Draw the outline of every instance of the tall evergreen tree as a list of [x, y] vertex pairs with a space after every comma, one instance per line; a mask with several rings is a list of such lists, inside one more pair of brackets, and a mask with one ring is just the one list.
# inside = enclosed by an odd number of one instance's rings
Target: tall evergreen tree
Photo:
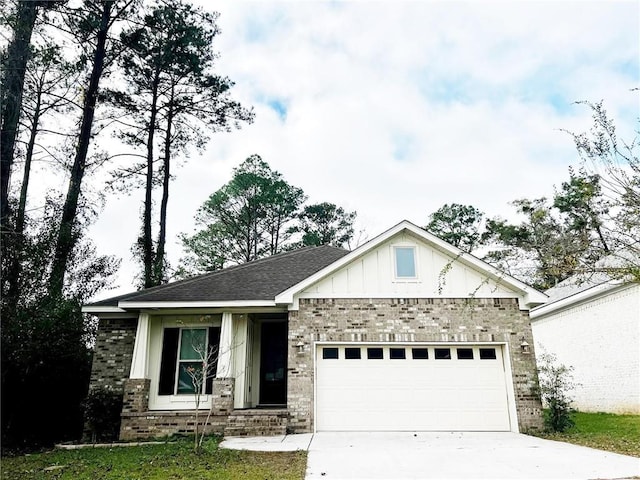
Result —
[[330, 245], [343, 248], [349, 248], [349, 243], [352, 241], [354, 233], [354, 223], [356, 216], [356, 212], [348, 212], [334, 204], [327, 202], [316, 204], [304, 206], [302, 210], [297, 217], [297, 223], [290, 231], [303, 235], [301, 240], [292, 246], [295, 247]]
[[181, 238], [188, 256], [182, 259], [182, 264], [178, 272], [179, 277], [215, 270], [229, 265], [247, 262], [280, 252], [284, 249], [289, 230], [305, 197], [302, 190], [287, 183], [279, 172], [273, 170], [257, 155], [252, 155], [234, 170], [232, 179], [220, 189], [212, 194], [199, 210], [195, 220], [200, 229], [190, 236], [182, 234]]
[[99, 87], [106, 65], [113, 60], [114, 51], [110, 49], [109, 32], [114, 23], [129, 15], [135, 0], [87, 0], [77, 12], [79, 16], [72, 17], [73, 24], [83, 36], [89, 39], [90, 71], [86, 80], [80, 125], [77, 137], [74, 159], [70, 171], [70, 178], [60, 220], [54, 257], [49, 280], [49, 295], [54, 298], [62, 296], [69, 261], [78, 238], [78, 233], [76, 227], [79, 203], [82, 191], [82, 185], [86, 171], [90, 145], [93, 135], [92, 131], [96, 109], [98, 104]]
[[0, 228], [3, 237], [9, 232], [8, 224], [9, 220], [9, 183], [14, 157], [15, 144], [18, 132], [18, 128], [27, 64], [31, 54], [30, 46], [32, 33], [34, 28], [41, 3], [36, 1], [26, 2], [16, 1], [15, 6], [15, 14], [13, 18], [12, 31], [13, 35], [6, 51], [2, 54], [0, 73], [1, 71], [2, 88], [0, 92], [0, 111], [1, 115], [0, 146]]
[[[23, 105], [23, 96], [28, 65], [32, 55], [32, 35], [42, 11], [51, 9], [64, 2], [58, 1], [14, 1], [12, 11], [8, 1], [5, 5], [5, 14], [12, 33], [11, 41], [0, 57], [0, 119], [1, 123], [0, 130], [0, 255], [3, 263], [14, 262], [13, 269], [17, 268], [12, 254], [17, 252], [14, 243], [20, 241], [20, 233], [16, 233], [16, 225], [12, 224], [11, 209], [12, 202], [9, 195], [11, 177], [15, 158], [21, 113]], [[3, 288], [7, 285], [3, 282], [2, 298], [9, 296], [15, 297], [18, 293], [15, 289], [10, 292]]]
[[483, 214], [480, 210], [470, 205], [454, 204], [445, 204], [429, 216], [429, 222], [424, 228], [442, 239], [466, 252], [471, 252], [479, 245], [481, 238], [480, 230]]
[[[126, 182], [132, 172], [144, 172], [145, 180], [144, 184], [145, 192], [141, 234], [135, 250], [140, 257], [143, 268], [143, 287], [150, 287], [166, 281], [166, 230], [172, 158], [192, 146], [200, 148], [207, 142], [206, 132], [228, 130], [242, 122], [251, 122], [253, 115], [230, 97], [231, 80], [213, 74], [216, 55], [213, 49], [213, 40], [219, 32], [216, 22], [218, 14], [205, 12], [185, 2], [158, 2], [143, 12], [136, 26], [121, 33], [121, 42], [129, 47], [121, 59], [127, 89], [123, 92], [109, 91], [112, 103], [127, 115], [120, 136], [131, 144], [145, 149], [145, 161], [117, 173], [116, 177]], [[153, 240], [153, 195], [156, 184], [161, 186], [161, 198], [156, 241]]]
[[[6, 279], [5, 302], [15, 304], [21, 295], [20, 285], [24, 258], [24, 239], [27, 202], [33, 161], [36, 154], [36, 148], [41, 140], [43, 122], [55, 115], [59, 115], [69, 112], [72, 102], [74, 84], [78, 79], [78, 66], [65, 60], [62, 54], [61, 46], [50, 43], [46, 46], [34, 46], [32, 57], [28, 65], [25, 80], [25, 98], [22, 106], [21, 121], [21, 129], [26, 141], [19, 158], [22, 162], [22, 178], [17, 206], [12, 217], [13, 221], [12, 232], [5, 241], [11, 242], [11, 247], [6, 250], [2, 260], [6, 265]], [[44, 41], [52, 39], [45, 37]], [[57, 131], [53, 134], [63, 134]]]

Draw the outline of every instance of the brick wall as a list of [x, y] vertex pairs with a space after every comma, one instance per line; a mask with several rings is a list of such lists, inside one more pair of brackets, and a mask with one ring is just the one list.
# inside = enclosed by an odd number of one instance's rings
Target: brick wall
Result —
[[119, 392], [123, 390], [124, 382], [129, 376], [137, 327], [137, 318], [117, 319], [104, 319], [100, 319], [94, 351], [90, 383], [90, 388], [107, 387]]
[[122, 413], [143, 413], [148, 411], [150, 384], [150, 379], [126, 379], [124, 385], [123, 402]]
[[[195, 431], [196, 418], [194, 409], [186, 411], [153, 411], [142, 413], [123, 413], [120, 434], [120, 441], [160, 438], [176, 434], [188, 434], [192, 435]], [[207, 434], [217, 434], [222, 435], [227, 424], [227, 416], [220, 416], [212, 415], [207, 419], [208, 410], [200, 410], [198, 417], [199, 432], [204, 426]]]
[[[356, 341], [377, 342], [504, 342], [509, 344], [518, 424], [521, 431], [540, 428], [542, 424], [540, 399], [533, 392], [537, 379], [531, 329], [528, 312], [519, 310], [517, 299], [481, 299], [301, 299], [298, 311], [289, 312], [288, 408], [290, 413], [289, 430], [296, 433], [313, 431], [313, 343], [319, 341], [352, 342]], [[523, 337], [531, 346], [531, 354], [523, 354], [520, 347]], [[300, 353], [296, 345], [301, 341], [306, 345]]]
[[[137, 317], [133, 318], [100, 318], [99, 323], [93, 357], [89, 388], [90, 391], [100, 388], [110, 389], [118, 394], [122, 394], [125, 382], [129, 377], [137, 328]], [[83, 431], [83, 437], [88, 441], [94, 434], [91, 428], [89, 421], [85, 420]], [[118, 432], [118, 426], [114, 425], [114, 433]]]
[[224, 431], [224, 436], [272, 436], [285, 435], [287, 432], [288, 413], [286, 409], [276, 409], [272, 410], [266, 409], [261, 409], [257, 410], [235, 410], [228, 418], [227, 425]]
[[234, 401], [235, 378], [213, 378], [211, 409], [214, 415], [228, 415], [233, 411]]
[[640, 285], [632, 284], [606, 293], [599, 297], [534, 319], [533, 327], [538, 353], [548, 352], [556, 355], [558, 364], [573, 367], [572, 375], [576, 388], [569, 393], [574, 399], [574, 407], [581, 411], [640, 414]]
[[[196, 421], [196, 410], [176, 411], [148, 411], [150, 379], [126, 379], [124, 386], [124, 393], [122, 415], [120, 430], [120, 440], [125, 441], [149, 438], [157, 438], [177, 434], [194, 434]], [[199, 429], [206, 428], [207, 434], [211, 433], [222, 434], [227, 424], [227, 419], [233, 408], [234, 378], [215, 378], [213, 382], [213, 388], [211, 414], [207, 420], [208, 409], [199, 409], [197, 422]]]

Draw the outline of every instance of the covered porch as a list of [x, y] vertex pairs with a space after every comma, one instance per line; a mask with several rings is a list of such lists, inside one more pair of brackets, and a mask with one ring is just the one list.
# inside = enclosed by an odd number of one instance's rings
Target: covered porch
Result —
[[[124, 382], [124, 398], [120, 436], [122, 440], [144, 437], [158, 437], [178, 433], [191, 433], [194, 429], [198, 408], [198, 423], [204, 425], [208, 413], [212, 412], [206, 427], [209, 432], [230, 435], [274, 435], [286, 433], [288, 412], [287, 407], [288, 314], [285, 309], [246, 308], [222, 310], [157, 310], [142, 311], [139, 315], [129, 378]], [[194, 385], [187, 370], [201, 368], [204, 350], [210, 357], [203, 381], [198, 385]], [[194, 347], [194, 342], [207, 346], [203, 349]]]

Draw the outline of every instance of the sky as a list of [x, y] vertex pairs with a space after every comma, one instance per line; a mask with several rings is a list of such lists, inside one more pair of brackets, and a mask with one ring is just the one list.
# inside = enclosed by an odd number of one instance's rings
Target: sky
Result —
[[[253, 153], [259, 155], [291, 184], [303, 189], [311, 203], [329, 201], [357, 213], [357, 229], [363, 231], [360, 241], [374, 237], [405, 219], [423, 227], [431, 213], [446, 203], [472, 204], [490, 217], [512, 218], [515, 210], [508, 203], [516, 199], [549, 196], [568, 176], [568, 167], [579, 163], [572, 139], [564, 130], [583, 133], [591, 126], [591, 111], [575, 101], [602, 102], [616, 121], [620, 137], [630, 139], [638, 125], [640, 95], [630, 89], [640, 87], [640, 1], [514, 1], [510, 2], [468, 1], [316, 1], [199, 1], [208, 10], [214, 5], [221, 31], [213, 48], [220, 53], [216, 72], [234, 80], [233, 97], [255, 111], [255, 122], [230, 133], [216, 133], [202, 154], [193, 154], [175, 170], [168, 213], [169, 261], [175, 267], [183, 253], [176, 235], [195, 231], [194, 215], [201, 204], [232, 177], [232, 169]], [[98, 221], [88, 230], [100, 253], [116, 255], [124, 260], [113, 290], [99, 294], [103, 298], [135, 290], [134, 279], [137, 269], [129, 251], [139, 232], [143, 190], [124, 196], [110, 195]]]

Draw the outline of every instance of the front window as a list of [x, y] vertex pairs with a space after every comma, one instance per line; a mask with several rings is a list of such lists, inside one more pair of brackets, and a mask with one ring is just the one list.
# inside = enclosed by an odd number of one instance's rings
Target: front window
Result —
[[416, 278], [415, 247], [394, 247], [395, 259], [395, 272], [396, 278], [403, 279], [407, 279]]
[[[180, 348], [177, 369], [178, 369], [176, 394], [192, 394], [196, 392], [196, 386], [204, 387], [203, 364], [209, 360], [209, 353], [207, 350], [207, 330], [203, 328], [185, 328], [181, 329]], [[212, 374], [209, 367], [208, 375]]]
[[[212, 381], [216, 373], [220, 335], [220, 327], [210, 327], [208, 328], [165, 328], [163, 332], [163, 340], [158, 395], [194, 394], [199, 387], [202, 393], [212, 393]], [[206, 372], [202, 369], [206, 365]]]

